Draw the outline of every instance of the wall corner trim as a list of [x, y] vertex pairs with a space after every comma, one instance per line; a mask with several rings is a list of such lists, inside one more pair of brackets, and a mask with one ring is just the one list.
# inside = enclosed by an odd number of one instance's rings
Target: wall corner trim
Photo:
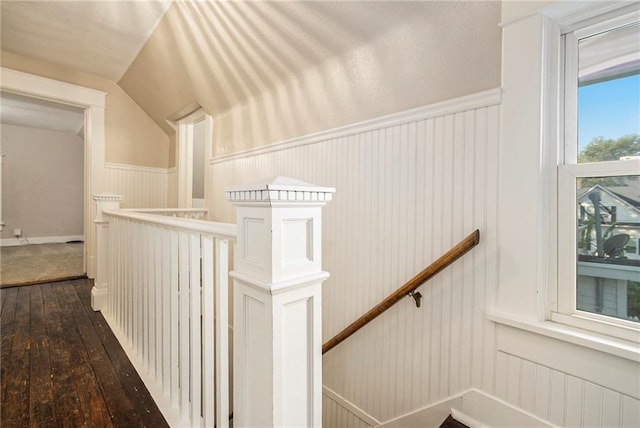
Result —
[[400, 125], [405, 123], [457, 113], [500, 104], [502, 97], [501, 87], [492, 89], [403, 111], [380, 117], [359, 122], [352, 124], [278, 142], [226, 155], [219, 155], [210, 160], [211, 165], [222, 163], [229, 161], [293, 148], [317, 143], [336, 138], [340, 138], [377, 129]]

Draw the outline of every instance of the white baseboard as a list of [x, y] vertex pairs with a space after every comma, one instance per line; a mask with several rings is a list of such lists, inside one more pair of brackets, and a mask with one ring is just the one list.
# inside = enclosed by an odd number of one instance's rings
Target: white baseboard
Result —
[[371, 426], [376, 426], [380, 425], [380, 421], [375, 418], [367, 413], [363, 410], [340, 395], [326, 386], [323, 385], [323, 395], [327, 396], [332, 400], [363, 421]]
[[438, 426], [451, 414], [455, 419], [471, 428], [477, 428], [500, 427], [537, 428], [541, 427], [554, 428], [554, 425], [508, 403], [502, 400], [476, 389], [469, 389], [459, 394], [383, 423], [380, 427], [389, 428], [397, 428], [411, 426]]
[[102, 287], [98, 288], [94, 285], [91, 291], [91, 306], [94, 311], [102, 311], [106, 308], [107, 302], [107, 287]]
[[17, 238], [6, 238], [0, 240], [0, 246], [4, 247], [7, 246], [16, 246], [32, 244], [59, 243], [64, 243], [70, 241], [84, 240], [84, 235], [70, 235], [68, 236], [53, 236], [39, 237]]
[[461, 418], [460, 422], [464, 423], [471, 428], [502, 427], [537, 428], [544, 427], [551, 428], [555, 427], [553, 424], [502, 400], [476, 389], [471, 389], [462, 394], [461, 406], [452, 406], [452, 416], [455, 412]]
[[453, 396], [400, 416], [387, 421], [378, 427], [391, 428], [416, 427], [420, 426], [427, 427], [437, 427], [441, 425], [451, 412], [452, 407], [460, 404], [461, 400], [461, 396]]
[[451, 416], [457, 421], [471, 428], [489, 428], [488, 426], [482, 423], [462, 412], [451, 407], [450, 412]]

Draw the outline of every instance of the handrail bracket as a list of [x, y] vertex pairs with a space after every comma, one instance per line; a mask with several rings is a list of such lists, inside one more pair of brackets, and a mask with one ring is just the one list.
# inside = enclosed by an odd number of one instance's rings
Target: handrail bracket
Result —
[[411, 297], [415, 300], [416, 308], [420, 308], [421, 306], [422, 294], [418, 291], [413, 290], [408, 293], [407, 296]]

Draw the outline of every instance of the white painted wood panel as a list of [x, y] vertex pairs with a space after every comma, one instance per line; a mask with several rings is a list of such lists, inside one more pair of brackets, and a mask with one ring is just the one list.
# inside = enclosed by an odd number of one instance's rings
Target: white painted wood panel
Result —
[[[422, 307], [417, 309], [412, 299], [405, 299], [324, 357], [324, 384], [378, 420], [384, 421], [446, 398], [474, 386], [492, 390], [495, 357], [493, 345], [493, 324], [484, 318], [485, 308], [494, 295], [496, 272], [498, 106], [496, 97], [485, 106], [462, 107], [459, 112], [413, 117], [407, 120], [349, 132], [331, 134], [327, 140], [216, 161], [210, 166], [213, 185], [207, 195], [213, 221], [235, 222], [231, 205], [224, 200], [224, 186], [234, 186], [275, 175], [292, 176], [316, 184], [338, 188], [334, 201], [324, 211], [323, 248], [324, 266], [332, 275], [323, 286], [323, 332], [325, 341], [393, 291], [476, 228], [481, 230], [481, 245], [419, 290], [423, 295]], [[324, 426], [339, 426], [348, 422], [336, 403], [325, 403]], [[530, 408], [534, 404], [531, 397], [525, 397]], [[530, 366], [528, 374], [535, 375], [535, 369]]]
[[381, 120], [379, 126], [349, 127], [343, 132], [329, 132], [326, 140], [318, 139], [255, 152], [212, 162], [210, 173], [214, 184], [207, 196], [213, 220], [234, 221], [231, 205], [225, 202], [223, 188], [277, 175], [294, 176], [313, 183], [338, 188], [333, 202], [324, 210], [324, 266], [332, 275], [323, 287], [323, 327], [325, 341], [379, 301], [475, 228], [481, 229], [481, 245], [419, 290], [424, 296], [421, 309], [416, 309], [411, 299], [404, 300], [324, 357], [324, 384], [347, 401], [324, 395], [324, 426], [364, 426], [350, 405], [383, 422], [455, 395], [469, 388], [478, 388], [557, 426], [640, 426], [640, 406], [637, 399], [616, 390], [614, 382], [601, 380], [608, 375], [598, 365], [599, 376], [585, 377], [560, 364], [544, 364], [495, 350], [494, 344], [502, 340], [484, 312], [495, 304], [498, 273], [498, 169], [499, 108], [491, 101], [484, 105], [396, 121]]
[[[499, 398], [540, 418], [559, 426], [572, 427], [640, 427], [640, 401], [601, 385], [596, 384], [558, 370], [551, 368], [499, 351], [496, 356], [496, 368], [500, 382], [511, 385], [513, 390], [506, 395], [497, 394]], [[503, 390], [498, 386], [496, 392]], [[536, 373], [535, 379], [531, 376]]]
[[121, 208], [166, 208], [168, 199], [169, 191], [168, 185], [169, 177], [168, 170], [163, 168], [154, 168], [115, 164], [106, 163], [104, 168], [105, 176], [105, 184], [104, 188], [106, 193], [122, 195], [124, 197], [121, 204]]

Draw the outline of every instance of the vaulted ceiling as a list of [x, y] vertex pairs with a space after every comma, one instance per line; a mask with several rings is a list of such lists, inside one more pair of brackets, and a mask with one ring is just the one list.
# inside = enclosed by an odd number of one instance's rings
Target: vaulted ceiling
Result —
[[64, 65], [74, 69], [103, 77], [113, 81], [118, 81], [126, 71], [171, 3], [166, 1], [1, 1], [1, 43], [2, 49], [49, 62]]
[[[447, 49], [456, 49], [467, 40], [482, 62], [494, 62], [496, 37], [476, 37], [478, 30], [497, 23], [499, 8], [482, 1], [288, 1], [198, 1], [192, 0], [96, 1], [1, 1], [1, 45], [3, 50], [65, 66], [116, 81], [168, 135], [174, 131], [166, 121], [175, 119], [201, 105], [214, 116], [242, 104], [249, 98], [259, 96], [282, 82], [316, 66], [328, 63], [323, 72], [331, 72], [329, 60], [363, 47], [353, 58], [347, 57], [337, 72], [354, 82], [370, 79], [385, 80], [392, 73], [396, 79], [413, 78], [415, 74], [429, 73], [429, 55], [437, 62], [432, 68], [449, 67], [449, 62], [460, 63], [459, 70], [469, 68]], [[377, 71], [371, 61], [384, 62], [380, 55], [401, 59], [407, 64], [397, 63], [397, 74], [392, 66]], [[365, 47], [386, 34], [393, 34], [393, 44], [381, 44], [375, 52], [368, 52]], [[421, 66], [410, 68], [412, 52], [416, 52]], [[490, 44], [491, 56], [473, 46]], [[425, 28], [411, 34], [402, 27]], [[465, 61], [478, 63], [474, 53]]]

